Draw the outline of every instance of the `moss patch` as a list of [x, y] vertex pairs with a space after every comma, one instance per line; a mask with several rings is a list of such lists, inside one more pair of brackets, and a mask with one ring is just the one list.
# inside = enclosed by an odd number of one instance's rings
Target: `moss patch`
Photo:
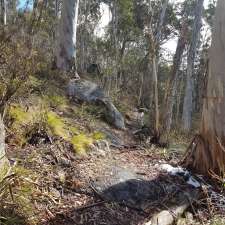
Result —
[[73, 144], [74, 149], [76, 152], [77, 153], [82, 155], [87, 153], [86, 152], [86, 151], [94, 141], [92, 137], [89, 137], [84, 134], [80, 134], [75, 136], [71, 139], [72, 146]]
[[47, 113], [47, 124], [51, 131], [53, 135], [61, 137], [66, 140], [69, 140], [70, 138], [69, 132], [67, 128], [66, 127], [65, 121], [59, 116], [54, 112], [51, 111]]

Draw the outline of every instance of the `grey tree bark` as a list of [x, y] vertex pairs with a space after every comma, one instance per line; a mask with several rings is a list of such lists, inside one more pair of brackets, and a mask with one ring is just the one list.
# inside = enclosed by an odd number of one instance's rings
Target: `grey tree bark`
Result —
[[1, 18], [2, 16], [1, 20], [3, 25], [6, 25], [7, 23], [7, 0], [1, 0]]
[[173, 61], [173, 65], [171, 71], [170, 78], [164, 103], [165, 107], [163, 118], [164, 119], [163, 124], [164, 130], [167, 134], [170, 130], [172, 125], [173, 114], [173, 111], [175, 103], [176, 98], [176, 94], [178, 86], [179, 70], [182, 60], [182, 56], [186, 45], [187, 39], [187, 27], [185, 23], [184, 22], [181, 32], [180, 36], [178, 40], [177, 46]]
[[9, 167], [9, 163], [6, 157], [5, 150], [5, 131], [2, 119], [1, 120], [1, 115], [0, 118], [0, 181], [2, 181], [2, 180], [8, 171]]
[[[159, 108], [158, 89], [158, 59], [157, 61], [158, 56], [158, 52], [159, 44], [161, 37], [161, 33], [165, 17], [166, 10], [168, 5], [168, 0], [165, 0], [162, 5], [162, 8], [158, 25], [156, 32], [156, 35], [154, 36], [152, 28], [152, 23], [151, 18], [147, 29], [147, 34], [150, 48], [149, 49], [150, 64], [152, 67], [152, 75], [154, 87], [154, 94], [155, 112], [155, 125], [154, 127], [156, 136], [159, 137], [159, 128], [160, 124], [159, 117]], [[151, 2], [149, 2], [150, 11], [152, 14]]]
[[58, 35], [56, 45], [56, 58], [55, 56], [56, 64], [57, 68], [64, 71], [68, 71], [72, 69], [72, 68], [75, 64], [76, 54], [76, 42], [77, 26], [78, 18], [79, 0], [65, 0], [67, 1], [63, 1], [61, 18], [60, 21], [58, 31]]
[[188, 54], [187, 65], [187, 77], [186, 81], [185, 94], [183, 106], [182, 123], [182, 129], [187, 132], [190, 131], [191, 127], [192, 118], [193, 104], [193, 97], [194, 81], [193, 77], [194, 73], [194, 66], [197, 48], [198, 43], [200, 36], [200, 32], [202, 24], [201, 19], [202, 21], [203, 6], [204, 0], [197, 0], [197, 2], [195, 10], [195, 17], [192, 32], [192, 36], [189, 50]]

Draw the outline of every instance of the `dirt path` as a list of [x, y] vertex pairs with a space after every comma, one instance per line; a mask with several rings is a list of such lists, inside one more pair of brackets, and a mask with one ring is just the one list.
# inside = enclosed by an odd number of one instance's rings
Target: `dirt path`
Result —
[[[161, 150], [152, 148], [147, 150], [130, 149], [126, 148], [122, 149], [112, 149], [103, 155], [96, 152], [92, 152], [86, 156], [82, 157], [76, 157], [70, 147], [64, 143], [59, 142], [56, 144], [39, 146], [37, 147], [30, 146], [21, 150], [15, 149], [11, 146], [8, 152], [9, 157], [18, 161], [18, 166], [27, 169], [28, 173], [25, 181], [23, 171], [18, 179], [20, 186], [14, 188], [15, 195], [21, 191], [22, 187], [27, 181], [29, 185], [34, 184], [32, 187], [32, 193], [30, 193], [29, 200], [30, 207], [34, 209], [35, 215], [30, 211], [33, 218], [36, 223], [46, 225], [70, 224], [99, 225], [103, 224], [112, 225], [141, 225], [151, 214], [139, 209], [133, 209], [136, 207], [129, 207], [113, 202], [106, 202], [93, 190], [92, 183], [97, 181], [102, 177], [106, 179], [106, 183], [110, 183], [117, 172], [119, 177], [115, 178], [127, 180], [133, 178], [138, 178], [146, 180], [155, 180], [159, 174], [159, 164], [167, 161], [170, 157]], [[22, 224], [31, 224], [23, 222]]]

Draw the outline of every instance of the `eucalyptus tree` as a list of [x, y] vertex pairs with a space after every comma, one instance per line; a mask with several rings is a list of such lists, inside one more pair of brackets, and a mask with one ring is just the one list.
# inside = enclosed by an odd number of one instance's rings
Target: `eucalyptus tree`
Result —
[[190, 131], [191, 127], [192, 119], [193, 105], [193, 101], [194, 81], [194, 70], [196, 54], [197, 50], [198, 42], [200, 39], [200, 33], [202, 25], [202, 17], [204, 6], [203, 7], [204, 0], [196, 0], [195, 14], [195, 18], [193, 24], [192, 33], [189, 50], [188, 52], [187, 65], [187, 74], [185, 91], [185, 95], [183, 105], [182, 123], [182, 127], [184, 131]]
[[164, 22], [166, 12], [168, 5], [168, 0], [164, 0], [161, 7], [161, 11], [155, 31], [153, 29], [153, 22], [152, 24], [153, 18], [153, 12], [151, 4], [151, 1], [149, 1], [149, 12], [150, 16], [146, 25], [146, 27], [145, 31], [149, 46], [149, 62], [152, 67], [152, 76], [154, 92], [154, 99], [155, 109], [154, 118], [155, 122], [154, 126], [155, 134], [158, 140], [160, 134], [159, 130], [160, 126], [159, 110], [159, 106], [158, 85], [158, 59], [159, 43], [161, 39], [162, 29]]
[[204, 101], [200, 135], [196, 136], [185, 158], [185, 165], [192, 168], [199, 173], [210, 175], [216, 174], [224, 178], [225, 172], [225, 101], [225, 49], [224, 50], [225, 42], [225, 21], [225, 0], [218, 0], [217, 5], [212, 36], [212, 45], [210, 49], [209, 66], [209, 71], [206, 90], [206, 94]]
[[76, 46], [77, 26], [78, 18], [79, 0], [65, 0], [67, 1], [63, 1], [62, 5], [61, 18], [59, 24], [58, 31], [58, 35], [56, 43], [55, 59], [55, 63], [58, 69], [65, 71], [71, 70], [75, 65], [76, 53]]
[[193, 8], [193, 2], [189, 1], [185, 1], [181, 6], [181, 10], [178, 12], [178, 16], [182, 16], [178, 23], [178, 38], [176, 50], [173, 59], [173, 64], [171, 68], [170, 74], [166, 87], [166, 91], [164, 99], [164, 105], [165, 107], [163, 111], [162, 109], [163, 117], [163, 124], [164, 132], [167, 133], [170, 131], [172, 125], [173, 119], [173, 112], [175, 107], [176, 95], [177, 93], [178, 95], [178, 88], [179, 80], [180, 68], [182, 61], [184, 61], [183, 55], [188, 44], [189, 40], [189, 34], [191, 29], [190, 24], [191, 24], [193, 20], [191, 18], [191, 12]]

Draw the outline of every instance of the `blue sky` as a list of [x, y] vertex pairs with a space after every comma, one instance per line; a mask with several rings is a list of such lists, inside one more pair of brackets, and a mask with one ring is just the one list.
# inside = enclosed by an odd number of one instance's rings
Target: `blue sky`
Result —
[[[19, 0], [19, 3], [18, 8], [23, 8], [25, 5], [27, 1], [28, 0]], [[30, 0], [30, 7], [32, 5], [33, 1], [34, 0]]]

